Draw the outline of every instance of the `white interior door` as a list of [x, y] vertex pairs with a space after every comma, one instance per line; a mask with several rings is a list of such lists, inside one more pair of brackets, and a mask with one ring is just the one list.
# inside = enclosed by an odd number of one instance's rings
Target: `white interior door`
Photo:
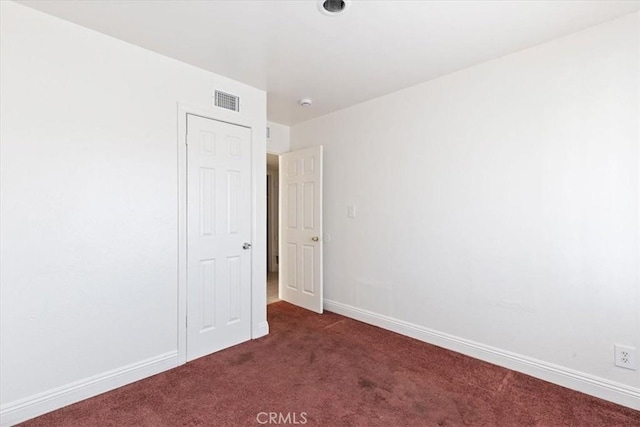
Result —
[[279, 171], [280, 177], [280, 239], [279, 298], [288, 302], [319, 313], [323, 313], [322, 227], [322, 146], [281, 154]]
[[251, 339], [251, 248], [251, 133], [250, 129], [188, 114], [187, 123], [187, 337], [187, 360], [191, 360]]

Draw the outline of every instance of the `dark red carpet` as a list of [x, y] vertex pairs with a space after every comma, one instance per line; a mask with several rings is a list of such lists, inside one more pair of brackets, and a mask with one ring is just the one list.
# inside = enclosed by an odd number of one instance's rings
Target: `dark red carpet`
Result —
[[267, 306], [271, 335], [200, 359], [178, 368], [68, 407], [27, 422], [26, 426], [230, 426], [256, 425], [269, 421], [269, 412], [280, 413], [272, 422], [330, 426], [435, 426], [479, 425], [500, 426], [640, 426], [640, 412], [629, 409], [374, 327], [331, 313], [318, 315], [281, 302]]

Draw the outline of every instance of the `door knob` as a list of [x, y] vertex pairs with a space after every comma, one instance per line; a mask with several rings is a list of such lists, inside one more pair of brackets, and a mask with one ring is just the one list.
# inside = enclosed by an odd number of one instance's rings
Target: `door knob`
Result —
[[315, 236], [313, 238], [312, 236], [312, 241], [316, 242], [319, 241], [319, 237]]
[[245, 250], [247, 250], [251, 248], [253, 246], [250, 243], [246, 242], [244, 242], [242, 248]]

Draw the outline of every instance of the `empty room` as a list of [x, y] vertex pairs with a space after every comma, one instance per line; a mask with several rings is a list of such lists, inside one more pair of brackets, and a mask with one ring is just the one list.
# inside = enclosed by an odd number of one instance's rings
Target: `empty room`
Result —
[[568, 1], [180, 0], [0, 0], [0, 426], [245, 426], [276, 425], [351, 426], [640, 426], [640, 0]]

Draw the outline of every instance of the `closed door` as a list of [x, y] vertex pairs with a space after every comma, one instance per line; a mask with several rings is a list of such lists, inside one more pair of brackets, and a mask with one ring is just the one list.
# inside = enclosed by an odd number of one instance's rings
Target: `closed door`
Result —
[[250, 339], [251, 335], [250, 317], [251, 299], [251, 135], [250, 129], [188, 114], [187, 123], [187, 356], [188, 361], [214, 352]]
[[280, 238], [279, 298], [288, 302], [319, 313], [323, 313], [322, 226], [322, 146], [281, 154], [279, 171], [280, 177]]

